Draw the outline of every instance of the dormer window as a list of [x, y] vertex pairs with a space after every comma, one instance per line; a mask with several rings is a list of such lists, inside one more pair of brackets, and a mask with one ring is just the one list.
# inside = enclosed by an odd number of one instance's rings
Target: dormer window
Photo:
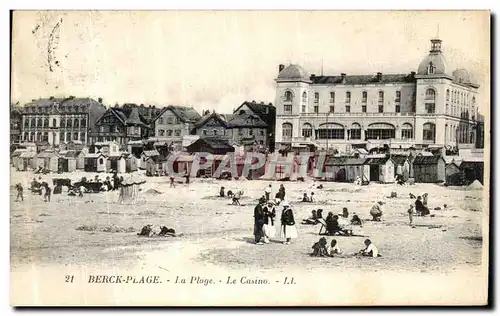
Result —
[[239, 113], [239, 115], [244, 115], [245, 114], [245, 110], [240, 110]]
[[432, 62], [430, 62], [428, 68], [428, 74], [433, 74], [435, 73], [435, 69], [436, 69]]

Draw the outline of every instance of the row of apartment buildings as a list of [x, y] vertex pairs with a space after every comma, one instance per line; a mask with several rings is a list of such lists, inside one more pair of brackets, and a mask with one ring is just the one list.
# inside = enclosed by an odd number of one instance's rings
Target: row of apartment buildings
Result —
[[23, 107], [17, 106], [11, 106], [11, 143], [27, 142], [44, 143], [56, 147], [69, 142], [91, 145], [98, 142], [109, 141], [115, 141], [124, 147], [131, 143], [146, 140], [150, 140], [168, 145], [180, 145], [185, 137], [196, 135], [202, 138], [213, 138], [222, 139], [240, 145], [252, 146], [257, 145], [268, 148], [274, 147], [275, 107], [270, 103], [266, 104], [262, 102], [247, 101], [242, 104], [230, 114], [222, 114], [207, 111], [201, 115], [192, 107], [171, 105], [162, 107], [127, 104], [105, 107], [100, 97], [97, 101], [90, 98], [78, 98], [71, 96], [67, 98], [53, 98], [34, 100]]

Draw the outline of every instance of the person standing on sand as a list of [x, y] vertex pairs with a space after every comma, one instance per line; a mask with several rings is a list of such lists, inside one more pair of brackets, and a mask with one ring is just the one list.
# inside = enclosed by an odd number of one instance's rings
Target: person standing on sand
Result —
[[46, 182], [45, 187], [44, 202], [50, 202], [51, 190], [51, 189], [47, 183]]
[[262, 197], [259, 201], [259, 202], [255, 208], [254, 209], [254, 231], [255, 243], [261, 245], [263, 244], [262, 240], [264, 237], [263, 231], [264, 219], [264, 214], [263, 205], [265, 202], [263, 198]]
[[282, 202], [283, 208], [281, 218], [281, 228], [280, 237], [285, 239], [284, 244], [290, 244], [292, 238], [298, 238], [298, 233], [295, 224], [294, 215], [292, 210], [288, 202], [286, 201]]
[[272, 185], [270, 184], [269, 183], [268, 187], [265, 188], [265, 194], [266, 202], [270, 200], [271, 193], [272, 189]]
[[280, 199], [283, 201], [285, 198], [285, 189], [283, 184], [281, 184], [279, 189]]
[[175, 179], [171, 174], [170, 177], [170, 188], [173, 188], [171, 187], [175, 188]]
[[409, 218], [409, 225], [412, 225], [413, 219], [413, 206], [414, 205], [410, 204], [410, 207], [407, 212], [408, 212]]
[[16, 184], [17, 195], [16, 198], [16, 202], [20, 200], [19, 199], [20, 197], [22, 201], [24, 201], [23, 196], [23, 188], [21, 184], [22, 183], [20, 183]]
[[267, 205], [263, 208], [264, 214], [264, 222], [263, 229], [264, 239], [264, 243], [269, 243], [270, 238], [274, 238], [276, 233], [276, 230], [274, 224], [274, 220], [276, 216], [275, 208], [274, 207], [273, 202], [269, 201]]

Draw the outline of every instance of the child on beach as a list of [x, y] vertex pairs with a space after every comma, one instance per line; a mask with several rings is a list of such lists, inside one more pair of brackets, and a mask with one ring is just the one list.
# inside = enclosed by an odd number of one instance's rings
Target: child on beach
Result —
[[408, 212], [409, 220], [409, 225], [412, 225], [413, 219], [413, 204], [410, 204], [410, 207], [407, 212]]
[[379, 251], [378, 253], [378, 248], [372, 243], [370, 239], [366, 239], [364, 242], [365, 246], [365, 248], [359, 252], [363, 256], [371, 257], [375, 258], [380, 256]]
[[329, 255], [332, 256], [337, 255], [342, 253], [341, 249], [340, 249], [336, 240], [337, 239], [332, 239], [329, 250]]
[[20, 197], [22, 201], [24, 201], [23, 196], [23, 188], [21, 184], [19, 183], [17, 184], [16, 185], [17, 194], [16, 199], [16, 203]]
[[45, 184], [45, 189], [44, 202], [50, 202], [51, 190], [51, 189], [48, 184]]

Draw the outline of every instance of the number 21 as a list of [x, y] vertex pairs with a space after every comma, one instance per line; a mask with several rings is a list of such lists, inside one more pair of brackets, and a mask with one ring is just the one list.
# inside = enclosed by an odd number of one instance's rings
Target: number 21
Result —
[[68, 283], [73, 283], [74, 279], [74, 276], [72, 275], [66, 275], [65, 278], [65, 282]]

